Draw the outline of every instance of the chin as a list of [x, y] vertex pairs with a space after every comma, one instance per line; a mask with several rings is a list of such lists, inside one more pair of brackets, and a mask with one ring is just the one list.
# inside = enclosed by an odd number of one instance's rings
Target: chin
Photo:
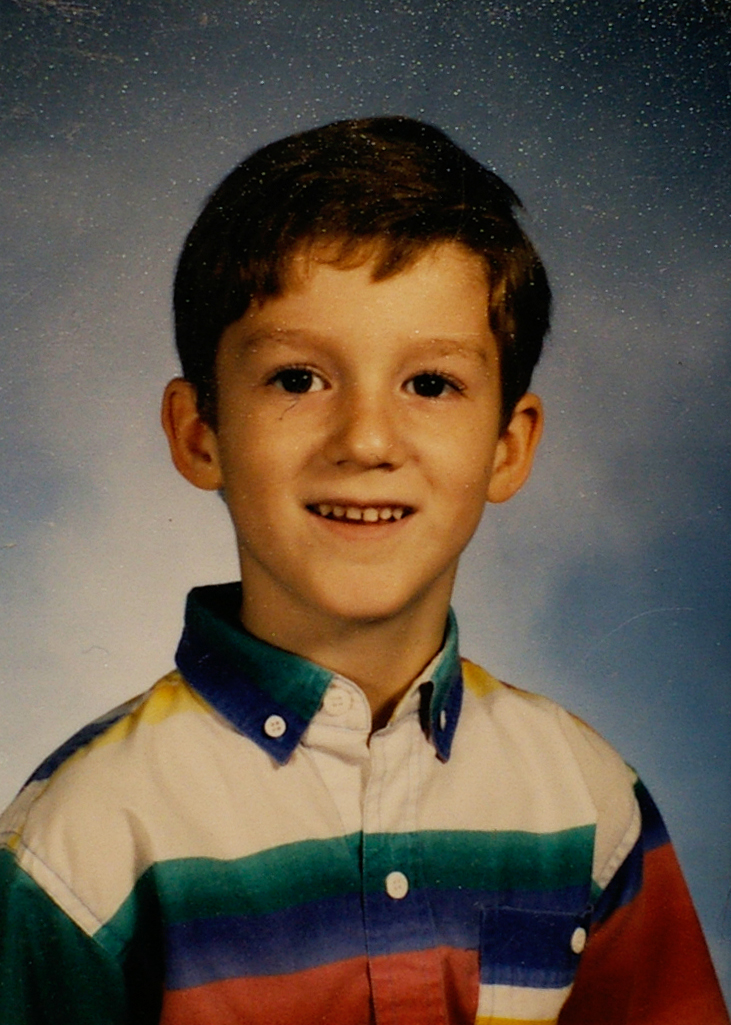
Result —
[[382, 589], [370, 588], [366, 594], [349, 593], [346, 598], [336, 603], [330, 602], [322, 603], [321, 608], [335, 620], [340, 620], [344, 625], [348, 623], [364, 625], [382, 623], [395, 620], [403, 615], [407, 615], [419, 605], [418, 597], [406, 596], [402, 593], [390, 595]]
[[406, 611], [406, 606], [402, 603], [397, 602], [389, 603], [382, 601], [365, 601], [359, 602], [349, 602], [329, 610], [332, 618], [340, 621], [344, 624], [348, 623], [365, 625], [389, 621], [397, 618]]

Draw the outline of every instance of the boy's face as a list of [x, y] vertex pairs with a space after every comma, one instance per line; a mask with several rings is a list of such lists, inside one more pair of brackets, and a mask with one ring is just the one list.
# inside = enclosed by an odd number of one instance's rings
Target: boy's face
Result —
[[407, 269], [380, 282], [371, 281], [372, 262], [344, 269], [302, 254], [294, 259], [288, 287], [282, 295], [254, 305], [223, 333], [217, 359], [217, 428], [196, 423], [197, 470], [183, 473], [200, 486], [223, 489], [236, 532], [245, 599], [243, 622], [257, 633], [268, 620], [267, 637], [276, 636], [277, 620], [302, 624], [386, 620], [429, 606], [445, 615], [460, 555], [479, 523], [485, 501], [509, 498], [525, 479], [540, 430], [540, 404], [533, 395], [522, 399], [507, 431], [500, 436], [500, 382], [497, 344], [489, 328], [485, 271], [481, 259], [459, 245], [446, 243], [429, 250]]

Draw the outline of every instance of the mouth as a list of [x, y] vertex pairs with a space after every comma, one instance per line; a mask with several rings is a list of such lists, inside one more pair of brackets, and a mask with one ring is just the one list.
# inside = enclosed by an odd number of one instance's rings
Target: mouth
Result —
[[323, 518], [342, 522], [371, 524], [394, 522], [398, 521], [412, 514], [414, 510], [409, 506], [392, 504], [376, 505], [361, 505], [326, 503], [315, 503], [307, 505], [307, 509], [312, 513]]

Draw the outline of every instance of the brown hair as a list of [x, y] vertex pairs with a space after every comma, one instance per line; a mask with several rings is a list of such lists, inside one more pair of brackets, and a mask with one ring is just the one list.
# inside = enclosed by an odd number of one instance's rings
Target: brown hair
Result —
[[376, 255], [374, 279], [381, 279], [404, 269], [427, 248], [444, 241], [459, 242], [484, 259], [488, 275], [490, 323], [500, 350], [503, 423], [507, 423], [517, 400], [526, 392], [549, 325], [551, 294], [543, 264], [515, 216], [522, 204], [512, 189], [433, 126], [402, 116], [337, 122], [276, 141], [256, 151], [233, 170], [213, 192], [187, 238], [179, 260], [174, 289], [176, 340], [184, 376], [196, 387], [200, 411], [215, 426], [215, 361], [219, 340], [226, 327], [243, 316], [252, 300], [264, 300], [285, 290], [288, 260], [302, 245], [334, 244], [338, 262], [350, 263], [366, 245]]

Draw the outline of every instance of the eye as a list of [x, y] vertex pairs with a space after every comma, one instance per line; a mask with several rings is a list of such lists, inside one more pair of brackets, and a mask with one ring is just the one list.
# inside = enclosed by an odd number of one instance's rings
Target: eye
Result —
[[268, 383], [276, 385], [286, 392], [293, 394], [304, 394], [310, 392], [324, 390], [325, 386], [324, 380], [313, 371], [305, 367], [290, 367], [278, 371], [270, 379]]
[[414, 376], [406, 384], [407, 390], [420, 397], [429, 398], [439, 398], [448, 391], [461, 391], [460, 386], [440, 373], [432, 372], [425, 372]]

